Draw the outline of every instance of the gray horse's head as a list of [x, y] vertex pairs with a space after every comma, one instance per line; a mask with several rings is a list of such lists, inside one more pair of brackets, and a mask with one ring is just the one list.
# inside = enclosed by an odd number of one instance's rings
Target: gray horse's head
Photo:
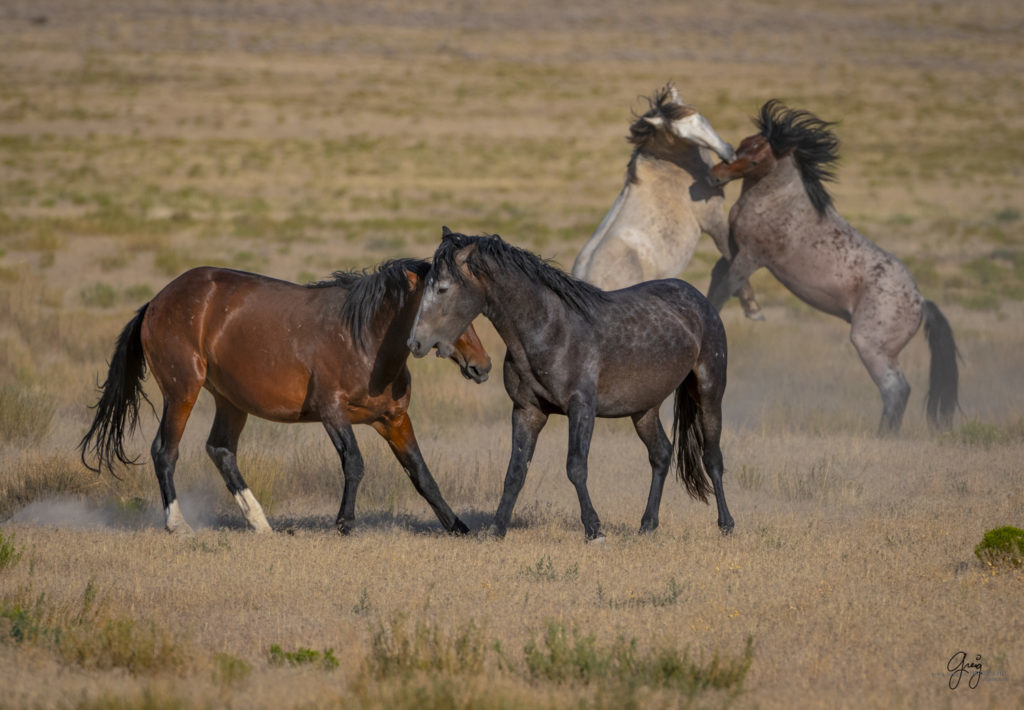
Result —
[[732, 146], [720, 137], [705, 117], [700, 114], [694, 106], [687, 104], [682, 100], [674, 86], [668, 84], [648, 100], [650, 108], [631, 125], [629, 141], [640, 148], [663, 132], [677, 139], [689, 142], [712, 151], [726, 162], [730, 162], [736, 157]]

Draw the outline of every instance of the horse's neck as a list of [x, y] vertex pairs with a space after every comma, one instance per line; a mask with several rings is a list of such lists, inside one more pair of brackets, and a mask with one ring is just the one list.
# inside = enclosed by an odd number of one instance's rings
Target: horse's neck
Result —
[[637, 179], [642, 182], [644, 173], [657, 170], [662, 174], [669, 166], [686, 174], [685, 176], [675, 173], [675, 179], [689, 184], [698, 183], [710, 184], [708, 177], [712, 164], [705, 150], [687, 142], [678, 142], [673, 144], [657, 143], [646, 147], [636, 156], [635, 167]]
[[765, 211], [770, 211], [776, 203], [787, 203], [788, 211], [799, 210], [814, 210], [806, 193], [800, 171], [790, 155], [778, 160], [774, 168], [766, 175], [758, 179], [744, 178], [740, 197], [733, 209], [738, 209], [741, 205], [746, 208], [753, 208], [753, 212], [760, 214]]
[[406, 298], [402, 306], [396, 310], [394, 303], [382, 303], [368, 329], [367, 352], [375, 353], [374, 376], [382, 382], [391, 382], [403, 372], [410, 353], [407, 343], [422, 292], [418, 291]]
[[540, 337], [545, 325], [567, 307], [558, 295], [546, 287], [512, 270], [505, 270], [490, 282], [483, 314], [490, 320], [511, 353], [520, 354], [530, 349], [529, 344]]

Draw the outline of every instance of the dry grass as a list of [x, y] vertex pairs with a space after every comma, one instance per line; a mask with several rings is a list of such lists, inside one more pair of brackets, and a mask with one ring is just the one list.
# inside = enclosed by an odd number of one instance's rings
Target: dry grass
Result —
[[[81, 0], [7, 6], [0, 31], [0, 648], [4, 708], [343, 707], [1018, 707], [1024, 702], [1020, 567], [984, 565], [973, 555], [986, 530], [1022, 522], [1024, 262], [1020, 32], [1024, 16], [1016, 3], [753, 3], [594, 3], [575, 8], [525, 1], [488, 8], [440, 3], [329, 4], [166, 2], [143, 0], [106, 9]], [[718, 536], [712, 512], [668, 485], [657, 535], [635, 536], [649, 479], [643, 447], [624, 422], [599, 422], [591, 454], [591, 492], [610, 538], [603, 547], [583, 546], [575, 496], [564, 475], [566, 425], [554, 420], [543, 435], [507, 540], [449, 539], [372, 430], [357, 431], [367, 464], [354, 535], [339, 538], [331, 525], [341, 496], [337, 457], [321, 428], [250, 423], [242, 437], [241, 467], [281, 535], [251, 536], [202, 449], [213, 408], [202, 398], [186, 434], [177, 478], [185, 514], [200, 532], [185, 541], [166, 537], [149, 463], [114, 479], [86, 473], [74, 454], [114, 339], [135, 308], [188, 266], [211, 262], [306, 282], [393, 256], [429, 256], [444, 223], [463, 232], [495, 232], [568, 265], [622, 187], [630, 109], [670, 78], [734, 145], [752, 130], [748, 117], [770, 96], [840, 121], [843, 162], [834, 192], [840, 211], [868, 235], [903, 258], [951, 319], [962, 355], [962, 415], [954, 432], [934, 438], [923, 424], [928, 350], [919, 337], [902, 356], [914, 392], [901, 437], [885, 442], [873, 437], [880, 405], [842, 324], [799, 303], [763, 271], [753, 279], [769, 322], [747, 323], [732, 303], [724, 311], [731, 354], [726, 409], [726, 487], [738, 527], [731, 539]], [[481, 387], [464, 383], [448, 362], [414, 361], [413, 419], [426, 457], [452, 507], [474, 528], [486, 525], [497, 501], [509, 448], [508, 405], [498, 375]], [[947, 662], [959, 650], [984, 658], [981, 684], [950, 689]], [[706, 288], [715, 251], [708, 240], [683, 276]], [[148, 415], [130, 450], [146, 453], [156, 420]], [[487, 323], [477, 324], [497, 363], [503, 348]]]

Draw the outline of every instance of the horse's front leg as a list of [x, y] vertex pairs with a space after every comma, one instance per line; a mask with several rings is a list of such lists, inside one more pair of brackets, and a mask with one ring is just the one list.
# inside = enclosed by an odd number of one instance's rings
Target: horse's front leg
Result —
[[527, 469], [535, 449], [537, 439], [541, 430], [546, 423], [548, 415], [538, 409], [531, 407], [521, 407], [517, 405], [513, 408], [512, 421], [512, 448], [501, 499], [492, 524], [489, 529], [489, 534], [498, 537], [504, 537], [506, 533], [516, 501], [524, 483]]
[[754, 297], [753, 291], [748, 279], [760, 266], [749, 257], [748, 252], [740, 251], [732, 260], [722, 257], [713, 268], [707, 298], [719, 312], [731, 296], [735, 295], [741, 300], [746, 316], [754, 320], [764, 320], [764, 316]]
[[573, 398], [570, 402], [568, 414], [569, 420], [569, 438], [566, 470], [569, 479], [575, 488], [578, 496], [586, 539], [589, 542], [604, 542], [604, 536], [600, 531], [600, 521], [597, 513], [591, 502], [587, 486], [589, 449], [593, 432], [596, 407], [595, 398], [581, 395]]
[[374, 429], [385, 438], [393, 452], [419, 493], [429, 504], [445, 529], [452, 534], [464, 534], [469, 532], [468, 528], [453, 512], [444, 499], [422, 456], [408, 415], [404, 411], [398, 415], [372, 424]]

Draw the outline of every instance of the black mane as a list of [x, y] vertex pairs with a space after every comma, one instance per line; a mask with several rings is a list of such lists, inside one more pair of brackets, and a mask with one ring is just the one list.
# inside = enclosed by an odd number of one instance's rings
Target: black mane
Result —
[[397, 310], [401, 308], [410, 292], [408, 272], [413, 272], [422, 279], [426, 277], [431, 264], [426, 260], [410, 258], [385, 261], [372, 270], [335, 271], [331, 279], [309, 284], [306, 288], [340, 288], [346, 290], [346, 297], [339, 303], [340, 318], [349, 328], [360, 347], [365, 347], [364, 341], [367, 329], [382, 305], [387, 305]]
[[[456, 251], [474, 244], [478, 247], [465, 263], [472, 275], [493, 278], [495, 270], [513, 269], [554, 292], [565, 304], [591, 321], [595, 318], [594, 307], [608, 300], [606, 292], [590, 284], [575, 278], [535, 254], [509, 244], [496, 235], [468, 236], [447, 231], [433, 258], [434, 266], [443, 265], [452, 277], [461, 282], [462, 277], [455, 260]], [[432, 269], [427, 281], [435, 279], [436, 270]]]
[[656, 92], [653, 97], [646, 97], [650, 107], [643, 115], [634, 114], [634, 121], [629, 128], [630, 134], [626, 139], [635, 146], [627, 168], [627, 182], [636, 183], [636, 159], [643, 147], [657, 132], [659, 128], [651, 124], [647, 119], [659, 116], [667, 123], [674, 122], [695, 112], [694, 107], [687, 105], [681, 105], [672, 100], [672, 84], [666, 84], [663, 88]]
[[774, 154], [779, 155], [792, 150], [796, 164], [800, 171], [806, 192], [820, 216], [832, 205], [832, 199], [823, 183], [836, 180], [833, 165], [838, 159], [839, 140], [829, 128], [836, 123], [822, 120], [807, 111], [789, 109], [777, 99], [771, 99], [762, 106], [759, 117], [753, 121], [768, 142]]

